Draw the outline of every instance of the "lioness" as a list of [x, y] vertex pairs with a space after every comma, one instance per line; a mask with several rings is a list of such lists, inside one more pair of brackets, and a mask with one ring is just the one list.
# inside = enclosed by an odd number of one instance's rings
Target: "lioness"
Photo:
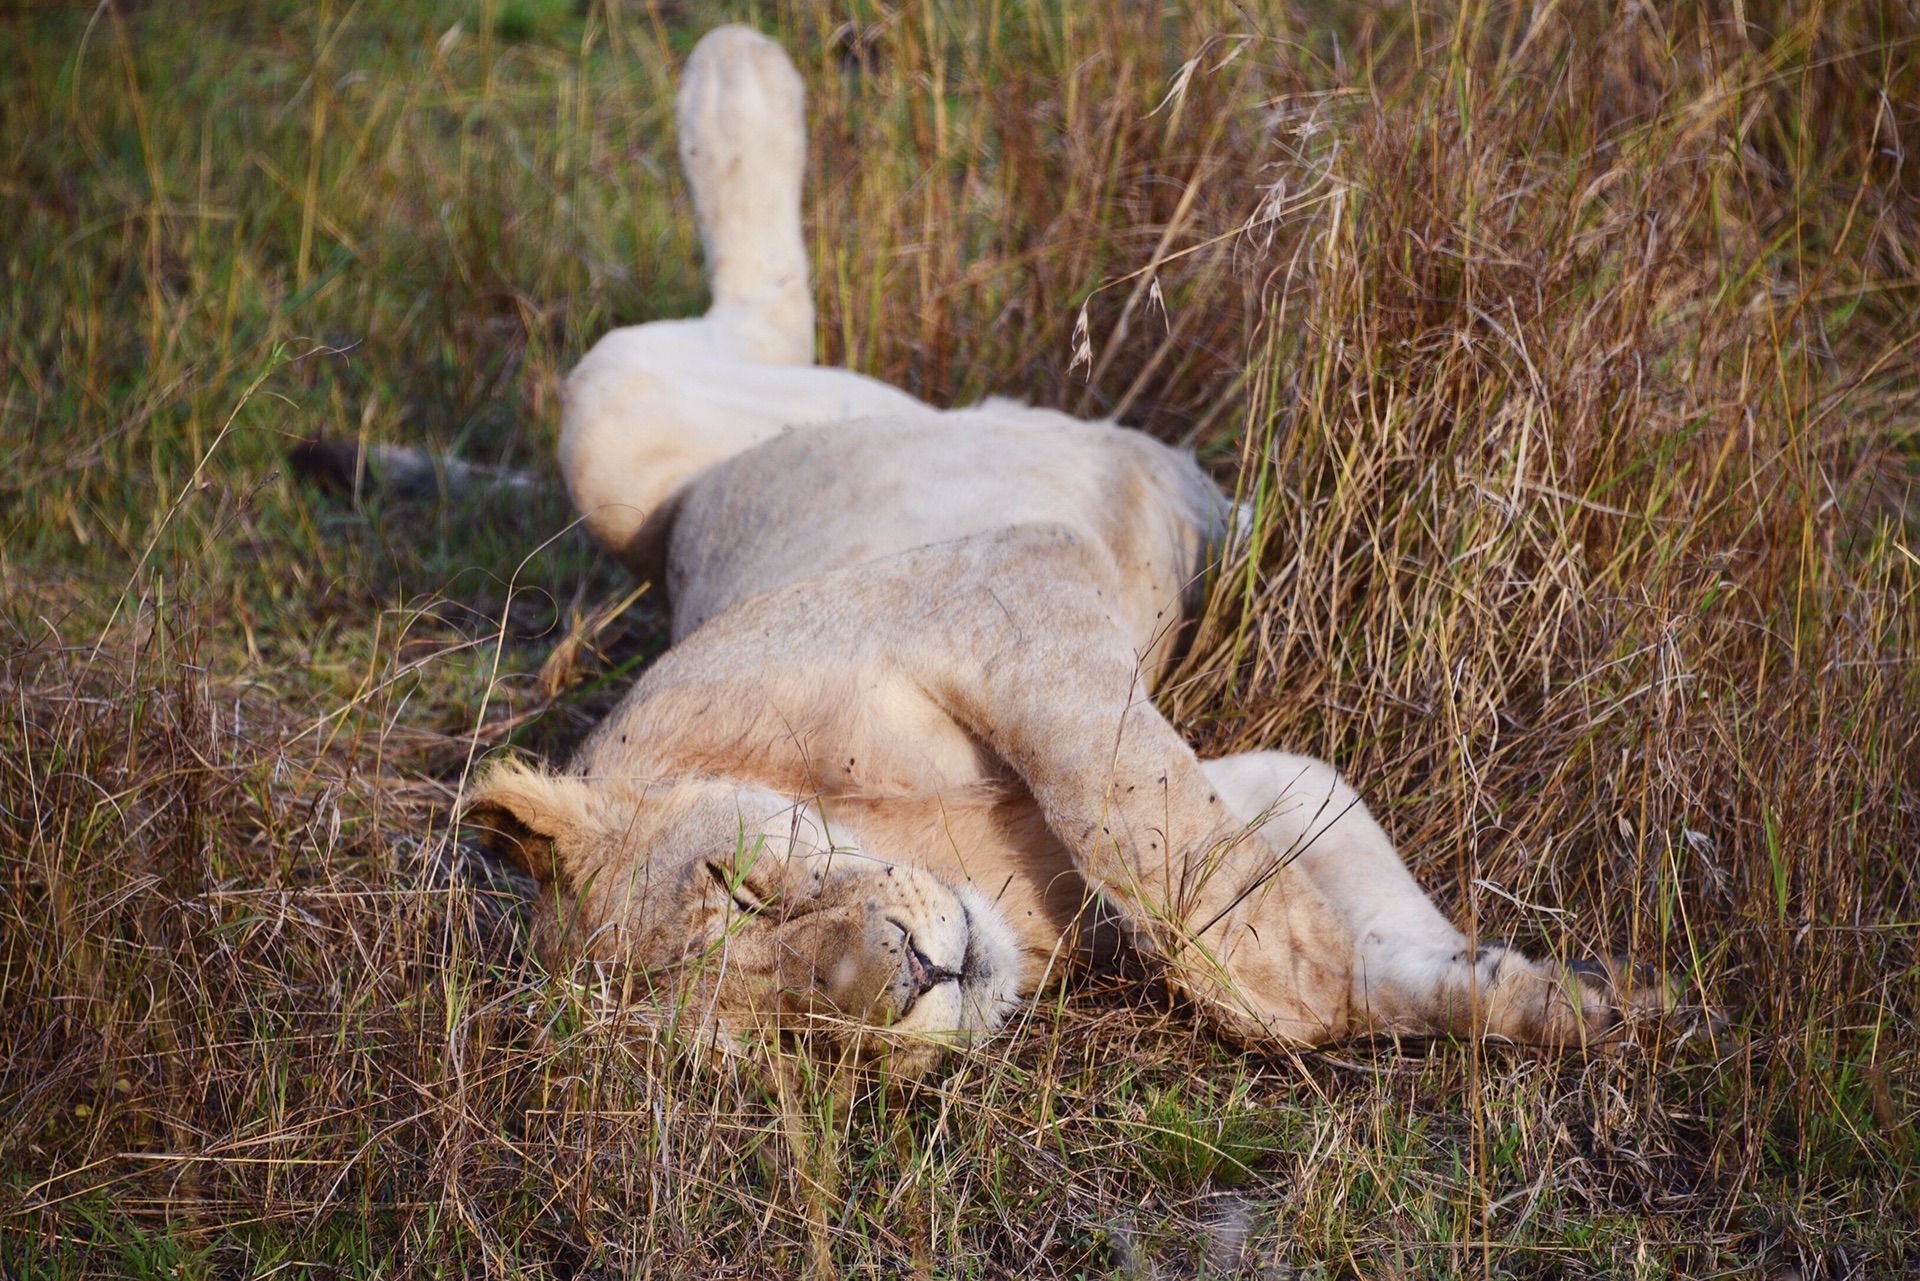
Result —
[[742, 27], [712, 31], [691, 54], [677, 101], [680, 142], [713, 284], [707, 316], [616, 330], [587, 355], [566, 383], [559, 459], [570, 493], [594, 536], [669, 596], [673, 644], [559, 773], [497, 763], [476, 787], [470, 811], [542, 885], [535, 942], [554, 964], [584, 959], [680, 994], [709, 1031], [808, 1030], [860, 1055], [884, 1046], [895, 1072], [922, 1072], [946, 1044], [995, 1032], [1048, 972], [1114, 939], [1157, 969], [1227, 1037], [1251, 1047], [1319, 1043], [1373, 1033], [1485, 1035], [1556, 1044], [1608, 1036], [1628, 1006], [1661, 1004], [1656, 985], [1628, 993], [1609, 970], [1540, 964], [1503, 947], [1474, 948], [1428, 900], [1356, 793], [1325, 763], [1272, 751], [1200, 761], [1149, 700], [1201, 577], [1228, 537], [1230, 505], [1189, 457], [1132, 431], [999, 401], [943, 412], [854, 372], [813, 367], [813, 313], [799, 211], [804, 152], [802, 84], [777, 44]]

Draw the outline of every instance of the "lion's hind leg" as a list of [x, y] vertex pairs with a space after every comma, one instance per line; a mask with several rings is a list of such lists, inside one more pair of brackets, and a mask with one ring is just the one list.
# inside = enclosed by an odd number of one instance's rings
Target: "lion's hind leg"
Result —
[[701, 39], [688, 59], [676, 99], [680, 159], [694, 200], [714, 301], [707, 320], [733, 331], [760, 360], [775, 364], [811, 365], [814, 357], [814, 313], [800, 207], [806, 155], [803, 82], [779, 43], [744, 25], [718, 27]]
[[1225, 803], [1279, 857], [1299, 869], [1352, 934], [1349, 1035], [1484, 1035], [1530, 1043], [1561, 1044], [1604, 1040], [1620, 1027], [1623, 1006], [1664, 1006], [1664, 991], [1656, 984], [1629, 985], [1627, 976], [1602, 967], [1553, 965], [1534, 961], [1503, 945], [1473, 946], [1432, 903], [1359, 797], [1331, 766], [1316, 759], [1262, 751], [1203, 762], [1203, 768]]

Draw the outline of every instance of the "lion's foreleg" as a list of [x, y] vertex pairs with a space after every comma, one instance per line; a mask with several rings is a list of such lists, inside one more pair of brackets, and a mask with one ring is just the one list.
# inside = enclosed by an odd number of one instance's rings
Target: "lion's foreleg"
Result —
[[[966, 574], [952, 575], [917, 621], [912, 647], [904, 636], [891, 652], [918, 659], [917, 681], [1020, 776], [1089, 883], [1126, 914], [1135, 940], [1227, 1035], [1245, 1043], [1321, 1042], [1347, 1035], [1352, 941], [1347, 927], [1303, 872], [1274, 857], [1221, 799], [1192, 751], [1148, 699], [1131, 639], [1108, 604], [1117, 594], [1112, 566], [1070, 531], [1046, 527], [981, 540]], [[942, 637], [938, 651], [923, 645], [929, 633]]]
[[[1619, 977], [1598, 968], [1539, 963], [1501, 944], [1475, 946], [1440, 913], [1409, 872], [1391, 841], [1351, 787], [1324, 761], [1263, 751], [1205, 762], [1202, 768], [1236, 816], [1251, 826], [1262, 843], [1301, 875], [1350, 931], [1351, 1034], [1490, 1036], [1532, 1043], [1573, 1043], [1605, 1037], [1620, 1023]], [[1650, 989], [1642, 1005], [1661, 995]]]

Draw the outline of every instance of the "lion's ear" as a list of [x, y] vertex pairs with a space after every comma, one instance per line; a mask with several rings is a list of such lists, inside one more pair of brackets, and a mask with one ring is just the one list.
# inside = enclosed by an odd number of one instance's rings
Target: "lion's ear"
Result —
[[493, 766], [475, 789], [461, 819], [465, 827], [483, 833], [492, 845], [544, 884], [555, 878], [555, 847], [586, 820], [584, 786], [579, 779], [547, 774], [516, 763], [504, 762]]

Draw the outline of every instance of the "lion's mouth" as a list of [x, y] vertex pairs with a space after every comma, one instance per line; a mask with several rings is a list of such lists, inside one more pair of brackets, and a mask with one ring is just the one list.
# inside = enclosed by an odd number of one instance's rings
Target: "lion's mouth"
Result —
[[963, 971], [935, 965], [910, 937], [906, 949], [907, 954], [906, 961], [909, 973], [909, 993], [903, 1011], [910, 1010], [913, 1004], [927, 991], [944, 983], [960, 981], [965, 977]]
[[[898, 920], [889, 922], [901, 932], [905, 989], [897, 1017], [905, 1017], [926, 993], [946, 983], [965, 981], [965, 967], [957, 969], [936, 964], [924, 950], [912, 932]], [[971, 937], [971, 922], [969, 921], [969, 937]]]
[[963, 953], [957, 966], [942, 965], [935, 962], [911, 931], [901, 922], [891, 921], [903, 936], [905, 992], [897, 1017], [906, 1017], [926, 993], [948, 983], [958, 983], [963, 993], [981, 988], [994, 974], [992, 963], [983, 955], [980, 945], [982, 938], [974, 913], [965, 903], [960, 903], [965, 927]]

